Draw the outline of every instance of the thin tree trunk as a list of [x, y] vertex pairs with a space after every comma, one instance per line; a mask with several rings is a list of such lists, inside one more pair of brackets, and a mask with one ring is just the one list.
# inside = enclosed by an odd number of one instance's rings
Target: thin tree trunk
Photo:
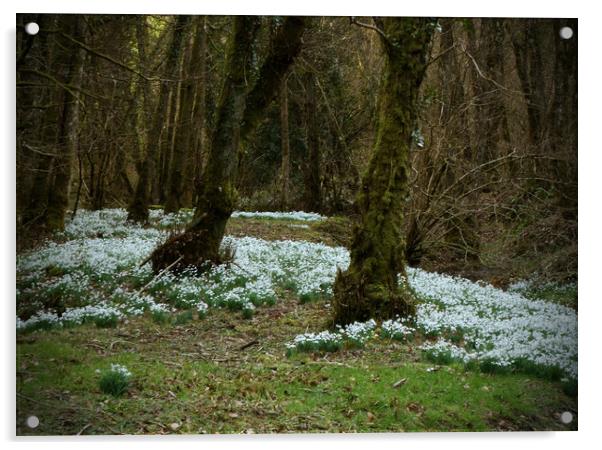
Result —
[[[178, 122], [172, 157], [169, 182], [167, 187], [165, 209], [165, 213], [175, 213], [185, 204], [184, 193], [186, 179], [189, 178], [189, 168], [193, 159], [193, 149], [192, 140], [195, 130], [193, 126], [194, 90], [196, 84], [194, 78], [198, 69], [200, 56], [199, 45], [199, 37], [194, 34], [192, 46], [182, 72], [183, 80], [180, 85], [180, 110], [178, 116]], [[191, 189], [191, 184], [186, 188]]]
[[289, 124], [288, 101], [288, 90], [286, 77], [284, 77], [281, 84], [280, 91], [280, 111], [281, 133], [281, 149], [282, 153], [281, 164], [281, 192], [280, 205], [283, 210], [287, 209], [289, 204], [290, 162]]
[[317, 122], [316, 100], [315, 89], [315, 75], [309, 71], [304, 77], [304, 82], [306, 94], [304, 112], [305, 116], [307, 159], [305, 170], [305, 208], [307, 211], [320, 212], [322, 206], [321, 183], [321, 167], [319, 141]]
[[[167, 190], [170, 180], [170, 173], [175, 143], [175, 137], [178, 132], [178, 127], [180, 104], [180, 91], [181, 81], [179, 81], [170, 88], [169, 103], [168, 110], [166, 115], [167, 119], [167, 123], [164, 132], [166, 138], [162, 140], [159, 162], [159, 174], [152, 187], [153, 191], [152, 199], [160, 204], [164, 204], [167, 197]], [[181, 72], [178, 72], [178, 78], [181, 78]]]
[[198, 51], [199, 57], [198, 79], [195, 88], [195, 101], [193, 122], [198, 131], [194, 136], [194, 145], [193, 182], [193, 189], [192, 202], [195, 203], [201, 191], [201, 177], [204, 164], [204, 157], [207, 146], [206, 143], [206, 110], [207, 58], [207, 17], [203, 16], [197, 25], [197, 33], [199, 45]]
[[[146, 156], [141, 168], [140, 175], [136, 188], [135, 196], [128, 210], [128, 220], [140, 223], [147, 222], [149, 214], [148, 209], [150, 202], [152, 183], [156, 174], [156, 166], [161, 146], [161, 135], [163, 130], [167, 108], [169, 93], [169, 86], [170, 80], [162, 80], [159, 91], [159, 100], [148, 137]], [[184, 36], [184, 29], [188, 22], [190, 16], [178, 16], [176, 21], [167, 59], [165, 72], [167, 77], [173, 79], [177, 71], [177, 66]]]
[[408, 178], [410, 169], [409, 151], [416, 122], [418, 92], [425, 72], [427, 51], [429, 47], [433, 25], [429, 18], [385, 18], [375, 20], [377, 26], [383, 33], [381, 37], [385, 54], [384, 80], [380, 94], [376, 144], [368, 169], [364, 176], [356, 202], [360, 219], [354, 230], [351, 251], [351, 264], [346, 272], [339, 271], [335, 280], [333, 304], [335, 323], [342, 324], [371, 319], [390, 319], [398, 315], [404, 317], [415, 313], [414, 299], [405, 277], [403, 225], [403, 211], [408, 191]]

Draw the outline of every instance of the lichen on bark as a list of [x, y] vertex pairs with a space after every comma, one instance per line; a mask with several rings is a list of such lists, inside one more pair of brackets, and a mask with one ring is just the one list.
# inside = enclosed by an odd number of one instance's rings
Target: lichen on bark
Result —
[[403, 209], [408, 193], [409, 150], [415, 126], [418, 92], [426, 67], [426, 57], [430, 44], [433, 22], [425, 18], [382, 18], [374, 21], [382, 32], [381, 39], [385, 55], [385, 64], [380, 94], [376, 141], [373, 153], [356, 199], [356, 207], [359, 213], [358, 223], [354, 226], [350, 266], [345, 272], [339, 271], [334, 284], [333, 319], [336, 324], [347, 324], [358, 320], [363, 321], [371, 318], [384, 320], [398, 316], [409, 316], [415, 314], [415, 301], [405, 276], [403, 221]]

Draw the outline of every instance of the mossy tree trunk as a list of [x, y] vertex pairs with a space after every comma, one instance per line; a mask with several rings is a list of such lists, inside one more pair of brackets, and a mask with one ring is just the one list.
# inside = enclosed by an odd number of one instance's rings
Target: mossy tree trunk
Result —
[[241, 142], [255, 127], [278, 92], [282, 80], [301, 47], [301, 39], [304, 28], [304, 19], [300, 17], [287, 17], [270, 43], [270, 49], [260, 70], [257, 81], [251, 90], [248, 85], [253, 61], [253, 49], [260, 22], [259, 17], [247, 16], [235, 16], [233, 37], [229, 46], [225, 67], [225, 74], [208, 153], [208, 160], [203, 173], [203, 185], [196, 206], [195, 216], [184, 233], [169, 240], [153, 252], [152, 258], [153, 270], [159, 271], [168, 267], [174, 272], [193, 265], [202, 270], [207, 262], [220, 263], [220, 246], [227, 222], [236, 205], [237, 197], [235, 186]]
[[418, 91], [424, 75], [433, 26], [432, 20], [424, 18], [385, 18], [374, 20], [381, 33], [385, 56], [384, 77], [380, 93], [376, 143], [367, 171], [363, 177], [356, 203], [360, 218], [354, 229], [351, 250], [351, 261], [348, 270], [344, 272], [339, 271], [335, 280], [333, 306], [335, 323], [342, 324], [371, 319], [388, 319], [397, 316], [409, 316], [415, 313], [414, 299], [405, 277], [403, 222], [403, 208], [408, 194], [409, 150], [415, 125]]
[[161, 147], [161, 137], [167, 113], [171, 80], [177, 72], [179, 58], [186, 27], [190, 18], [189, 16], [178, 16], [175, 25], [166, 62], [165, 73], [166, 78], [161, 81], [158, 104], [153, 118], [153, 122], [148, 135], [146, 153], [145, 158], [140, 168], [139, 178], [133, 200], [128, 209], [128, 221], [143, 223], [148, 221], [149, 213], [148, 209], [151, 197], [152, 181], [156, 175], [156, 167]]

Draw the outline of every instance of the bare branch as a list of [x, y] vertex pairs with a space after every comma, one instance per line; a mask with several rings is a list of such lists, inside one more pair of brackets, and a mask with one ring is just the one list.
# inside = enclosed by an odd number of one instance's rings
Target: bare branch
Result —
[[373, 30], [377, 32], [386, 40], [389, 40], [384, 32], [384, 31], [374, 25], [369, 24], [362, 22], [356, 20], [354, 16], [350, 16], [350, 23], [362, 27]]

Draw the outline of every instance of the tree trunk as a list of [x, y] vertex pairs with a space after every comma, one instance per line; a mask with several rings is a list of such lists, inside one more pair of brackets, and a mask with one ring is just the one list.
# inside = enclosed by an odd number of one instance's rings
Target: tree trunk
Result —
[[315, 75], [309, 71], [304, 78], [305, 92], [305, 109], [304, 107], [306, 134], [307, 160], [305, 170], [305, 200], [304, 202], [306, 211], [319, 212], [321, 209], [321, 170], [319, 140], [317, 123], [316, 119], [317, 113], [316, 108], [315, 85]]
[[194, 158], [192, 180], [193, 178], [193, 184], [192, 203], [195, 203], [201, 191], [201, 178], [206, 148], [206, 111], [207, 57], [207, 17], [203, 16], [197, 25], [197, 37], [199, 45], [198, 52], [199, 63], [197, 76], [198, 78], [195, 89], [195, 102], [193, 114], [193, 123], [198, 131], [193, 137], [194, 145]]
[[[65, 223], [65, 214], [68, 206], [71, 180], [73, 159], [78, 149], [79, 118], [80, 98], [76, 97], [71, 90], [64, 92], [63, 109], [60, 124], [58, 154], [54, 162], [54, 175], [53, 183], [48, 193], [48, 205], [46, 210], [45, 219], [46, 226], [49, 231], [63, 230]], [[67, 70], [66, 80], [68, 85], [72, 86], [74, 91], [78, 90], [83, 79], [84, 59], [84, 50], [78, 47], [64, 43], [64, 48], [60, 51], [69, 53], [70, 61]], [[80, 16], [75, 15], [66, 17], [64, 27], [77, 40], [83, 40], [82, 22]]]
[[419, 88], [425, 72], [427, 53], [434, 24], [428, 18], [385, 18], [374, 20], [384, 34], [381, 38], [385, 54], [384, 78], [380, 93], [376, 145], [355, 204], [361, 217], [354, 229], [351, 251], [351, 264], [346, 272], [339, 271], [335, 280], [333, 304], [335, 324], [344, 324], [371, 319], [389, 319], [398, 315], [403, 317], [415, 314], [414, 298], [405, 278], [404, 245], [402, 226], [404, 205], [408, 194], [409, 150], [416, 121], [416, 107]]
[[288, 91], [286, 76], [282, 81], [280, 91], [280, 111], [281, 133], [281, 149], [282, 153], [281, 162], [281, 192], [280, 205], [283, 210], [286, 210], [289, 204], [290, 164], [289, 122], [288, 108]]
[[[180, 102], [180, 91], [181, 81], [177, 81], [170, 88], [168, 108], [166, 115], [166, 122], [163, 133], [164, 137], [161, 142], [161, 146], [159, 159], [158, 174], [152, 186], [152, 190], [151, 201], [161, 204], [165, 203], [167, 196], [167, 190], [169, 183], [172, 160], [179, 118]], [[181, 73], [179, 70], [176, 77], [181, 79]]]
[[156, 167], [161, 147], [161, 136], [164, 125], [169, 95], [169, 84], [177, 72], [177, 66], [184, 36], [184, 29], [188, 22], [190, 16], [178, 16], [175, 25], [166, 63], [165, 75], [167, 79], [162, 80], [159, 91], [159, 99], [152, 126], [148, 136], [146, 156], [142, 164], [134, 198], [128, 210], [128, 220], [140, 223], [147, 222], [149, 214], [148, 210], [151, 195], [152, 181], [156, 175]]
[[259, 18], [251, 16], [235, 16], [233, 35], [226, 59], [224, 82], [222, 88], [209, 150], [208, 160], [203, 175], [204, 184], [196, 206], [195, 217], [184, 233], [171, 239], [154, 251], [152, 256], [153, 270], [159, 271], [168, 267], [174, 272], [190, 266], [204, 269], [207, 262], [220, 263], [220, 247], [227, 221], [235, 207], [237, 196], [235, 185], [241, 141], [253, 130], [278, 91], [281, 81], [300, 49], [302, 32], [304, 28], [304, 18], [287, 17], [272, 42], [266, 59], [259, 72], [258, 80], [249, 93], [247, 84], [251, 70], [253, 46], [259, 25]]
[[[37, 141], [43, 143], [41, 154], [36, 154], [35, 170], [31, 187], [28, 194], [28, 203], [23, 215], [22, 224], [27, 225], [43, 225], [48, 198], [48, 192], [50, 185], [50, 175], [57, 150], [57, 121], [60, 116], [59, 94], [61, 89], [58, 85], [44, 89], [42, 97], [39, 99], [40, 103], [48, 105], [43, 112], [40, 125], [36, 131]], [[44, 29], [53, 29], [57, 27], [58, 23], [56, 15], [41, 15], [39, 23], [42, 31], [36, 38], [40, 40], [43, 51], [43, 60], [40, 64], [40, 69], [47, 68], [52, 72], [56, 70], [57, 62], [62, 65], [63, 61], [57, 61], [57, 46], [56, 37], [51, 39], [48, 33], [44, 33]], [[16, 124], [20, 123], [19, 116]], [[18, 95], [22, 90], [17, 90]], [[21, 100], [17, 96], [17, 101]]]
[[[189, 167], [193, 161], [193, 149], [192, 141], [194, 129], [192, 121], [193, 117], [195, 78], [199, 65], [200, 52], [199, 47], [200, 36], [194, 35], [193, 41], [188, 60], [184, 65], [182, 72], [183, 81], [180, 86], [180, 108], [170, 170], [169, 181], [167, 188], [165, 208], [165, 213], [176, 213], [184, 204], [184, 189]], [[191, 185], [186, 187], [191, 190]]]

